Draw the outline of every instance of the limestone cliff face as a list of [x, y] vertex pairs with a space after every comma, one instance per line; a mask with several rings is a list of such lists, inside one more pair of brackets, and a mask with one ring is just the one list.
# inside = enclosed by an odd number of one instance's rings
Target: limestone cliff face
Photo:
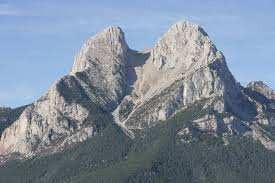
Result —
[[[265, 103], [254, 95], [254, 90], [264, 96], [269, 101], [273, 101], [274, 94], [265, 87], [253, 86], [249, 91], [237, 83], [227, 67], [224, 56], [215, 46], [203, 29], [198, 25], [187, 22], [179, 22], [171, 27], [159, 40], [153, 48], [142, 52], [131, 50], [126, 43], [122, 30], [118, 27], [110, 27], [90, 38], [84, 45], [75, 59], [70, 73], [53, 84], [46, 94], [25, 109], [16, 121], [3, 131], [0, 141], [0, 154], [5, 155], [15, 152], [28, 156], [43, 152], [54, 152], [98, 134], [105, 127], [106, 123], [114, 121], [129, 135], [133, 137], [132, 129], [141, 129], [153, 126], [171, 117], [179, 111], [197, 102], [202, 102], [205, 109], [211, 108], [212, 114], [206, 114], [193, 122], [200, 130], [211, 133], [243, 134], [256, 128], [250, 128], [251, 124], [261, 124], [260, 120], [267, 120], [267, 125], [272, 123], [272, 117], [265, 118], [261, 117], [267, 109], [272, 109], [273, 102]], [[259, 137], [254, 129], [253, 137]]]
[[131, 95], [127, 97], [125, 101], [121, 103], [119, 112], [120, 116], [120, 122], [130, 129], [150, 127], [160, 120], [166, 120], [174, 114], [180, 109], [193, 103], [205, 99], [213, 101], [208, 105], [213, 105], [219, 113], [228, 112], [246, 119], [253, 117], [256, 112], [253, 105], [242, 92], [240, 86], [236, 81], [228, 69], [223, 54], [217, 50], [215, 46], [203, 29], [199, 26], [188, 22], [179, 22], [171, 27], [148, 53], [148, 58], [142, 66], [135, 67], [137, 78], [133, 85], [133, 90]]
[[250, 99], [254, 101], [256, 105], [258, 114], [256, 118], [257, 122], [264, 125], [275, 125], [275, 91], [270, 88], [264, 83], [261, 81], [253, 81], [255, 82], [250, 82], [243, 90], [246, 95], [250, 97]]
[[[8, 128], [4, 131], [1, 137], [0, 145], [1, 149], [1, 153], [18, 152], [24, 154], [31, 155], [35, 151], [42, 146], [50, 145], [52, 142], [60, 140], [65, 137], [68, 136], [75, 131], [81, 128], [85, 119], [87, 119], [89, 112], [85, 107], [78, 103], [68, 103], [58, 90], [58, 85], [63, 82], [67, 82], [66, 85], [74, 85], [74, 81], [67, 78], [63, 78], [51, 87], [47, 93], [37, 101], [25, 109], [17, 121], [16, 121]], [[75, 85], [70, 87], [76, 87]]]
[[104, 102], [106, 108], [113, 109], [120, 102], [121, 98], [125, 95], [126, 85], [126, 72], [127, 54], [129, 49], [126, 42], [125, 43], [124, 34], [119, 27], [109, 27], [102, 32], [92, 37], [85, 43], [80, 52], [76, 57], [70, 75], [79, 75], [85, 78], [86, 82], [90, 88], [93, 87], [100, 91], [104, 92], [105, 96]]
[[[125, 42], [123, 32], [118, 27], [110, 27], [88, 40], [88, 41], [81, 50], [79, 55], [76, 59], [70, 75], [65, 76], [52, 85], [45, 95], [25, 109], [18, 119], [10, 127], [5, 130], [1, 136], [0, 145], [0, 154], [7, 154], [15, 152], [30, 156], [38, 152], [53, 150], [81, 141], [96, 134], [98, 126], [102, 126], [109, 114], [105, 112], [110, 110], [116, 106], [123, 94], [125, 90], [124, 62], [128, 47]], [[111, 117], [107, 120], [111, 121]]]
[[265, 82], [259, 81], [253, 81], [255, 82], [250, 82], [247, 86], [247, 88], [249, 88], [254, 91], [259, 93], [266, 97], [266, 98], [271, 100], [275, 100], [275, 91], [273, 90], [264, 83]]

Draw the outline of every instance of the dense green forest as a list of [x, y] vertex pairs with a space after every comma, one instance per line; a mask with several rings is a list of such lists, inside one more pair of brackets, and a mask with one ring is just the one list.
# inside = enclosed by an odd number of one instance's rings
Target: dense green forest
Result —
[[[236, 136], [227, 138], [229, 142], [226, 146], [222, 137], [210, 135], [201, 132], [190, 123], [191, 119], [210, 111], [204, 110], [199, 110], [201, 107], [195, 106], [185, 111], [180, 112], [171, 119], [163, 122], [152, 128], [139, 131], [135, 131], [135, 138], [131, 139], [126, 136], [118, 126], [109, 121], [101, 135], [96, 136], [63, 152], [43, 157], [37, 157], [24, 161], [13, 161], [0, 168], [0, 182], [11, 183], [57, 183], [62, 182], [66, 183], [99, 182], [127, 182], [131, 183], [150, 182], [155, 182], [218, 183], [270, 183], [275, 182], [275, 153], [267, 150], [259, 143], [247, 137]], [[191, 133], [188, 135], [179, 135], [179, 131], [189, 126]]]

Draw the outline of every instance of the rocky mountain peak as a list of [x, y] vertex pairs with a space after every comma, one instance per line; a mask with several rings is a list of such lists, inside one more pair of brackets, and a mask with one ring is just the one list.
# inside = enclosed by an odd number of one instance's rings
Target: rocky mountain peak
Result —
[[189, 69], [194, 66], [200, 67], [214, 61], [216, 56], [222, 57], [220, 52], [218, 52], [216, 48], [208, 36], [202, 28], [196, 24], [184, 21], [185, 22], [179, 22], [173, 25], [160, 39], [157, 43], [152, 52], [153, 60], [157, 67], [160, 69], [164, 68], [166, 70], [170, 68], [178, 67], [182, 67], [181, 69], [185, 70]]
[[125, 67], [127, 60], [127, 54], [129, 50], [128, 46], [125, 40], [123, 31], [118, 27], [113, 26], [107, 28], [89, 39], [87, 41], [81, 49], [79, 53], [76, 57], [70, 74], [76, 76], [82, 80], [84, 80], [88, 87], [93, 87], [100, 91], [106, 93], [105, 98], [106, 107], [112, 109], [117, 104], [124, 94], [126, 89], [125, 72]]
[[175, 32], [179, 33], [191, 31], [192, 32], [198, 32], [204, 35], [205, 36], [207, 36], [207, 34], [201, 26], [195, 23], [194, 23], [187, 21], [180, 21], [176, 23], [171, 26], [167, 32], [167, 33], [171, 32]]
[[141, 70], [142, 75], [141, 79], [137, 82], [138, 86], [138, 90], [141, 95], [145, 95], [145, 98], [148, 98], [153, 95], [158, 91], [168, 86], [175, 81], [193, 73], [197, 70], [202, 68], [216, 61], [221, 62], [220, 67], [226, 67], [226, 64], [223, 63], [225, 59], [224, 58], [221, 52], [217, 50], [215, 46], [211, 41], [209, 37], [199, 25], [184, 21], [175, 24], [158, 40], [156, 44], [151, 50], [149, 54], [150, 55]]
[[266, 84], [262, 81], [252, 81], [254, 82], [250, 82], [247, 86], [247, 88], [250, 88], [252, 90], [260, 93], [269, 99], [271, 99], [275, 100], [275, 91], [272, 89]]
[[[114, 56], [122, 56], [122, 55], [128, 48], [128, 46], [125, 40], [124, 35], [124, 34], [121, 28], [116, 26], [111, 26], [98, 33], [87, 40], [81, 49], [79, 53], [75, 58], [71, 73], [72, 74], [83, 71], [90, 68], [94, 64], [99, 64], [98, 61], [100, 61], [100, 64], [108, 64], [107, 60], [108, 58], [101, 60], [100, 58], [104, 55], [111, 57]], [[109, 59], [110, 64], [114, 61], [110, 58]]]
[[[154, 125], [157, 120], [166, 120], [183, 107], [198, 101], [206, 99], [210, 101], [210, 105], [214, 105], [215, 110], [221, 113], [228, 111], [245, 119], [255, 115], [255, 111], [252, 105], [242, 93], [240, 87], [230, 72], [225, 61], [223, 54], [217, 50], [215, 46], [203, 29], [196, 24], [184, 21], [176, 23], [164, 34], [150, 51], [144, 65], [134, 68], [137, 78], [133, 86], [132, 96], [127, 98], [121, 103], [119, 111], [122, 123], [129, 129], [143, 128]], [[240, 111], [241, 104], [245, 108]]]

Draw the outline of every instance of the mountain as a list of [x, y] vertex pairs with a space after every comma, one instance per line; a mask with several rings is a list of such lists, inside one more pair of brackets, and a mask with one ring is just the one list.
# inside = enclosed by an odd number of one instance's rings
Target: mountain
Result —
[[56, 81], [43, 96], [14, 115], [13, 120], [6, 120], [0, 141], [0, 152], [3, 166], [0, 170], [0, 180], [6, 182], [85, 182], [93, 180], [93, 182], [179, 182], [184, 179], [188, 182], [274, 182], [275, 142], [275, 92], [262, 82], [252, 82], [246, 87], [241, 86], [235, 79], [228, 68], [224, 56], [216, 47], [202, 27], [189, 22], [179, 22], [172, 26], [158, 41], [153, 48], [143, 51], [135, 51], [128, 47], [123, 31], [118, 27], [109, 27], [87, 40], [74, 60], [73, 66], [69, 74]]
[[[118, 28], [111, 27], [87, 41], [77, 58], [70, 74], [61, 78], [49, 88], [46, 94], [25, 109], [18, 119], [8, 128], [3, 132], [0, 142], [0, 154], [9, 154], [13, 152], [17, 152], [26, 156], [33, 156], [36, 152], [43, 153], [56, 151], [66, 147], [73, 143], [79, 142], [84, 140], [99, 133], [101, 129], [106, 125], [101, 121], [111, 121], [112, 118], [109, 112], [117, 105], [123, 94], [123, 83], [125, 78], [121, 72], [125, 58], [123, 58], [127, 50], [122, 31]], [[96, 63], [99, 59], [102, 63]], [[92, 55], [90, 59], [89, 53]]]

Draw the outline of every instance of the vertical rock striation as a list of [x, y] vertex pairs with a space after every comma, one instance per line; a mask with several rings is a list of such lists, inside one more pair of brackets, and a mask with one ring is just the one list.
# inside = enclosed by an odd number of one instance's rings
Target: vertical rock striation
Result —
[[127, 118], [124, 117], [123, 123], [129, 128], [133, 129], [138, 128], [143, 128], [154, 125], [156, 121], [165, 120], [172, 116], [176, 111], [197, 101], [207, 99], [212, 101], [211, 105], [214, 105], [216, 111], [220, 113], [229, 112], [244, 119], [252, 119], [256, 112], [254, 106], [242, 92], [241, 87], [236, 81], [228, 69], [223, 55], [215, 46], [203, 29], [198, 25], [187, 22], [179, 22], [171, 27], [160, 39], [155, 46], [148, 54], [150, 55], [146, 61], [145, 64], [136, 69], [137, 79], [134, 84], [134, 89], [131, 96], [132, 100], [127, 97], [127, 103], [122, 103], [121, 109], [125, 105], [132, 103], [131, 112], [127, 111]]

